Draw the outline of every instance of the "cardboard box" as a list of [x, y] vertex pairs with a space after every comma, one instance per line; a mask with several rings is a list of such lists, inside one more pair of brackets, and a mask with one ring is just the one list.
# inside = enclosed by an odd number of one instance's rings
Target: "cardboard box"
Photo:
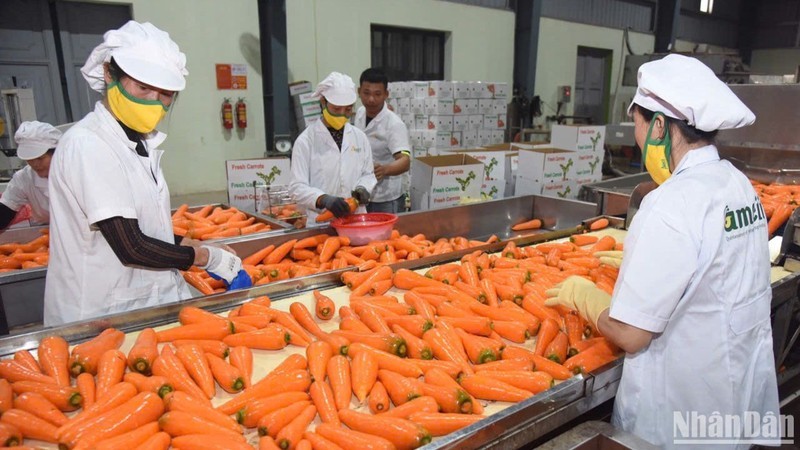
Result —
[[428, 114], [426, 111], [426, 99], [416, 98], [408, 99], [409, 103], [409, 107], [410, 113], [415, 115], [424, 114]]
[[504, 180], [513, 179], [514, 173], [512, 165], [512, 160], [518, 158], [518, 152], [511, 150], [494, 150], [483, 148], [468, 148], [464, 149], [454, 149], [450, 151], [467, 154], [482, 162], [485, 166], [484, 179]]
[[409, 131], [413, 129], [414, 129], [415, 123], [415, 116], [412, 114], [399, 114], [399, 116]]
[[461, 131], [461, 132], [469, 130], [469, 116], [463, 115], [450, 116], [453, 118], [453, 131]]
[[541, 191], [541, 195], [546, 196], [572, 199], [577, 198], [579, 189], [576, 180], [563, 180], [559, 181], [555, 180], [552, 181], [543, 183]]
[[483, 99], [479, 99], [478, 110], [479, 113], [485, 115], [491, 115], [496, 114], [495, 109], [494, 99], [485, 99], [481, 98]]
[[428, 97], [428, 89], [429, 85], [427, 81], [413, 81], [409, 83], [413, 84], [412, 85], [412, 98], [423, 99]]
[[507, 118], [505, 114], [491, 114], [487, 115], [484, 115], [483, 126], [484, 129], [496, 129], [505, 130], [506, 126], [506, 122]]
[[492, 99], [493, 110], [492, 114], [508, 114], [508, 102], [504, 99]]
[[[467, 148], [474, 148], [479, 147], [479, 130], [465, 130], [461, 132], [461, 143], [462, 147]], [[453, 117], [459, 117], [458, 115]]]
[[398, 114], [411, 114], [410, 99], [408, 98], [399, 98], [397, 102], [397, 108], [395, 112]]
[[481, 186], [481, 196], [484, 200], [497, 199], [504, 198], [505, 194], [505, 180], [484, 180]]
[[473, 83], [469, 82], [455, 81], [451, 84], [453, 84], [453, 99], [466, 99], [474, 97]]
[[445, 115], [453, 115], [453, 99], [431, 98], [426, 98], [425, 101], [425, 114], [434, 115], [440, 114]]
[[411, 96], [410, 93], [411, 86], [409, 82], [391, 82], [387, 85], [390, 97], [398, 99], [403, 98], [408, 98]]
[[604, 156], [604, 152], [594, 152], [585, 150], [576, 152], [576, 159], [574, 177], [577, 180], [591, 180], [590, 182], [600, 181], [602, 178], [602, 168]]
[[434, 130], [417, 130], [419, 138], [419, 145], [425, 147], [433, 147], [436, 142], [437, 132]]
[[430, 81], [428, 88], [428, 97], [443, 99], [453, 99], [453, 82], [449, 81], [440, 81]]
[[484, 121], [483, 115], [475, 114], [467, 116], [469, 117], [469, 129], [474, 130], [479, 130], [483, 129], [483, 119]]
[[313, 93], [303, 93], [295, 97], [300, 105], [312, 104], [316, 104], [319, 105], [319, 99], [313, 97]]
[[479, 114], [479, 99], [455, 99], [453, 107], [453, 114]]
[[308, 81], [298, 81], [289, 84], [289, 88], [290, 96], [296, 96], [305, 93], [309, 93], [313, 91], [313, 85]]
[[453, 131], [453, 115], [432, 115], [428, 117], [428, 121], [427, 128], [439, 131]]
[[517, 175], [514, 180], [513, 193], [514, 196], [534, 195], [541, 195], [543, 182], [519, 175]]
[[506, 139], [505, 133], [505, 129], [499, 129], [495, 130], [491, 130], [491, 144], [496, 144], [504, 142]]
[[605, 126], [571, 125], [553, 125], [551, 132], [551, 145], [555, 148], [578, 151], [583, 150], [590, 150], [595, 152], [603, 150], [605, 138]]
[[412, 210], [429, 209], [458, 205], [464, 197], [479, 198], [480, 194], [481, 183], [480, 176], [484, 166], [478, 161], [466, 154], [448, 154], [450, 155], [421, 157], [413, 160], [411, 170], [411, 196]]
[[428, 156], [428, 148], [426, 147], [416, 146], [412, 146], [412, 157], [415, 158], [425, 157]]
[[546, 183], [564, 181], [574, 179], [575, 168], [574, 168], [577, 158], [577, 154], [571, 151], [560, 149], [550, 148], [529, 150], [523, 149], [519, 150], [518, 175], [534, 180], [540, 181]]
[[314, 115], [314, 114], [318, 115], [322, 115], [322, 109], [320, 103], [312, 103], [310, 104], [303, 104], [301, 107], [301, 111], [303, 116]]

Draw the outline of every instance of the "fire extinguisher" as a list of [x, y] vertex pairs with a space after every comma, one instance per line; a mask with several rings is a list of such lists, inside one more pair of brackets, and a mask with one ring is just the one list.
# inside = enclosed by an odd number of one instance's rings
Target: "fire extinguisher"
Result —
[[231, 104], [228, 98], [225, 98], [222, 105], [222, 124], [224, 128], [229, 130], [233, 128], [233, 109]]
[[241, 129], [245, 129], [247, 126], [247, 115], [246, 106], [245, 102], [243, 98], [239, 98], [238, 102], [236, 104], [236, 120], [237, 128]]

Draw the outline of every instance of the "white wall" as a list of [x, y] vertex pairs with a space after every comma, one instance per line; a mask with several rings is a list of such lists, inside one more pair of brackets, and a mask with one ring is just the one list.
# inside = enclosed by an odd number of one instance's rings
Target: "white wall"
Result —
[[445, 78], [454, 80], [512, 82], [513, 75], [514, 17], [513, 12], [434, 0], [288, 0], [286, 7], [289, 80], [308, 80], [315, 84], [333, 70], [349, 74], [357, 83], [360, 73], [371, 65], [371, 46], [370, 25], [375, 24], [435, 30], [449, 32], [445, 52]]
[[[259, 37], [257, 3], [253, 0], [220, 1], [216, 0], [110, 0], [119, 3], [132, 4], [133, 19], [142, 22], [148, 21], [167, 32], [186, 55], [189, 74], [186, 87], [160, 128], [169, 135], [162, 147], [166, 151], [162, 164], [172, 195], [226, 190], [225, 161], [229, 159], [254, 158], [262, 157], [265, 151], [264, 120], [260, 66], [252, 57], [253, 46], [239, 45], [241, 41], [251, 43]], [[232, 97], [233, 103], [240, 97], [247, 99], [248, 127], [241, 136], [234, 130], [226, 135], [221, 126], [220, 110], [223, 97]], [[215, 63], [247, 64], [247, 90], [218, 91], [216, 87]], [[258, 47], [256, 43], [254, 55], [258, 58]]]
[[[612, 60], [610, 102], [612, 102], [616, 84], [621, 82], [620, 65], [625, 63], [622, 58], [624, 45], [622, 38], [624, 30], [582, 24], [543, 17], [540, 22], [535, 88], [535, 95], [539, 95], [543, 102], [543, 116], [536, 121], [537, 125], [544, 123], [544, 116], [555, 115], [558, 86], [569, 85], [574, 89], [578, 47], [582, 46], [612, 50]], [[637, 54], [652, 53], [654, 46], [654, 35], [630, 32], [629, 39], [632, 50]], [[635, 91], [635, 87], [624, 87], [619, 90], [617, 104], [628, 104]], [[573, 110], [573, 102], [562, 108], [562, 114], [571, 115]]]
[[751, 63], [750, 67], [752, 72], [757, 74], [774, 75], [795, 74], [800, 64], [800, 48], [787, 48], [785, 49], [774, 49], [754, 50], [752, 53]]

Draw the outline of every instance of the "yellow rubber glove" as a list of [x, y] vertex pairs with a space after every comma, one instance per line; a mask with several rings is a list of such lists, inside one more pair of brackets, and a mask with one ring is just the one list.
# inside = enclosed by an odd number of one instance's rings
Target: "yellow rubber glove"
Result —
[[623, 251], [611, 250], [609, 251], [602, 251], [594, 252], [593, 256], [597, 257], [603, 263], [613, 267], [617, 268], [621, 267]]
[[591, 322], [597, 329], [597, 322], [602, 312], [610, 308], [611, 296], [607, 293], [599, 288], [592, 282], [580, 276], [571, 276], [561, 283], [558, 284], [553, 288], [546, 291], [547, 299], [545, 303], [546, 306], [552, 306], [561, 305], [576, 310], [582, 317]]

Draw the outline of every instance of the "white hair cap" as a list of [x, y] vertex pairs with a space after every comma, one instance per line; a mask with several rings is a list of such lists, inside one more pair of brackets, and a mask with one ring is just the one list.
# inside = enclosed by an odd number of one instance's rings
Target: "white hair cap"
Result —
[[743, 127], [754, 123], [755, 115], [731, 90], [728, 86], [719, 79], [710, 68], [697, 59], [677, 54], [670, 54], [664, 58], [641, 65], [638, 72], [638, 88], [631, 104], [628, 109], [629, 114], [634, 103], [648, 110], [662, 113], [669, 117], [686, 121], [691, 126], [703, 131], [711, 131]]
[[35, 159], [43, 155], [50, 149], [55, 148], [62, 135], [61, 131], [49, 124], [36, 121], [27, 121], [21, 123], [14, 136], [14, 139], [17, 143], [17, 156], [23, 160], [30, 160]]
[[337, 72], [332, 72], [323, 80], [318, 84], [313, 94], [314, 98], [324, 97], [330, 103], [337, 106], [348, 106], [355, 103], [357, 97], [355, 84], [350, 76]]
[[130, 21], [118, 29], [109, 31], [104, 34], [104, 41], [93, 50], [82, 69], [81, 72], [93, 90], [100, 92], [105, 91], [104, 64], [113, 59], [126, 74], [138, 81], [167, 91], [182, 91], [185, 87], [185, 78], [188, 74], [185, 55], [180, 51], [178, 45], [170, 39], [169, 34], [159, 29], [150, 23], [141, 23]]

